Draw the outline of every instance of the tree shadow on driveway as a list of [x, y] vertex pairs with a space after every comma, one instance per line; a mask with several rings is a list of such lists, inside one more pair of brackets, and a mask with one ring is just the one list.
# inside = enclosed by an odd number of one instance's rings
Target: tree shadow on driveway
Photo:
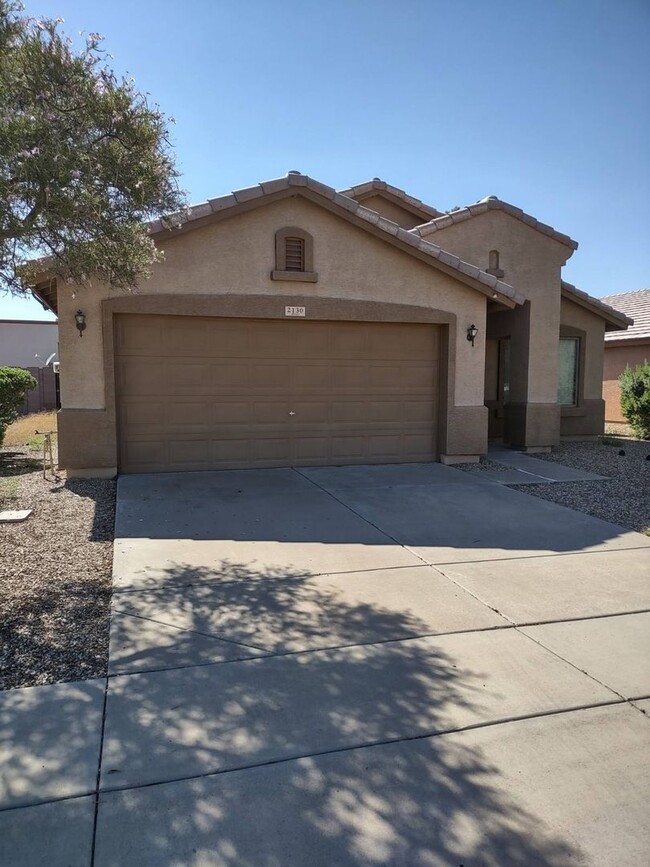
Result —
[[[525, 809], [499, 785], [499, 769], [459, 735], [423, 736], [453, 729], [480, 716], [485, 702], [499, 705], [500, 695], [486, 696], [484, 669], [467, 669], [450, 653], [424, 639], [397, 642], [391, 639], [422, 633], [427, 625], [415, 611], [364, 603], [317, 587], [307, 577], [225, 562], [219, 579], [196, 584], [197, 596], [180, 596], [184, 625], [178, 640], [213, 627], [221, 605], [228, 628], [250, 616], [265, 626], [241, 623], [242, 637], [269, 639], [274, 633], [310, 639], [328, 630], [358, 645], [359, 636], [386, 636], [386, 643], [259, 658], [110, 678], [95, 866], [200, 864], [227, 867], [283, 867], [287, 865], [468, 865], [542, 864], [563, 867], [577, 856], [573, 847]], [[176, 592], [197, 571], [170, 569], [168, 589]], [[116, 606], [136, 594], [117, 594]], [[263, 643], [255, 648], [264, 653], [274, 648]]]

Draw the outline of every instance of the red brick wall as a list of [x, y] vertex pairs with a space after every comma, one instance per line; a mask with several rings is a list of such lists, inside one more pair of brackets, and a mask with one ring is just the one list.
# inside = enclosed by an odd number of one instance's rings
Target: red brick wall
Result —
[[650, 358], [650, 343], [632, 346], [611, 346], [605, 345], [603, 381], [603, 398], [605, 402], [605, 422], [625, 422], [626, 420], [620, 410], [620, 390], [618, 384], [618, 378], [628, 364], [633, 368]]

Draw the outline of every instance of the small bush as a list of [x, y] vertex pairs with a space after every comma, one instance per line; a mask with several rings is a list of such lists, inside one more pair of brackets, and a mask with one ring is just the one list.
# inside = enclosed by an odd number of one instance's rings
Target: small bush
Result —
[[17, 417], [17, 409], [24, 401], [28, 391], [36, 387], [37, 383], [33, 376], [27, 371], [20, 368], [6, 367], [0, 367], [0, 446], [2, 445], [7, 428]]
[[639, 365], [633, 371], [628, 365], [619, 378], [619, 383], [621, 391], [621, 406], [623, 414], [630, 424], [635, 434], [643, 439], [650, 439], [650, 365], [646, 360], [643, 365]]

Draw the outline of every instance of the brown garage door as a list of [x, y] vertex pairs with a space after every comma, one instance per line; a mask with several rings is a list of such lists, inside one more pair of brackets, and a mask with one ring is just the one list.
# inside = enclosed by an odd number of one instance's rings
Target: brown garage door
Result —
[[116, 320], [116, 382], [121, 472], [135, 472], [418, 461], [436, 459], [440, 332], [436, 326], [383, 323], [205, 318], [177, 316], [123, 315]]

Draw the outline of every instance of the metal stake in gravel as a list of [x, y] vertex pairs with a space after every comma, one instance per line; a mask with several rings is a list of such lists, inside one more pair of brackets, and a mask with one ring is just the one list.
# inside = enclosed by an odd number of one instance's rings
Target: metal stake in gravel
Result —
[[49, 455], [50, 470], [53, 476], [56, 476], [53, 458], [51, 437], [54, 431], [44, 432], [40, 432], [36, 429], [35, 434], [44, 436], [43, 447], [43, 478], [47, 480], [47, 459]]

